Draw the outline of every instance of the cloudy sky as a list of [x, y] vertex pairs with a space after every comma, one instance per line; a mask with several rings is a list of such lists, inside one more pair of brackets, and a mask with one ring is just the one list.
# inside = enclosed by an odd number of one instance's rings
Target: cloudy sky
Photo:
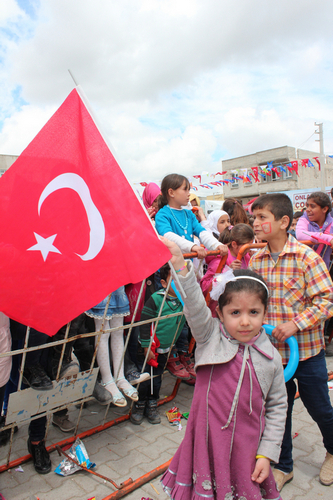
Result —
[[20, 154], [75, 86], [67, 70], [72, 72], [84, 90], [112, 145], [123, 169], [132, 182], [159, 180], [167, 173], [176, 172], [191, 176], [206, 171], [213, 174], [221, 169], [221, 160], [285, 145], [318, 151], [314, 122], [324, 122], [325, 153], [333, 155], [333, 42], [333, 0], [265, 0], [0, 0], [0, 154]]

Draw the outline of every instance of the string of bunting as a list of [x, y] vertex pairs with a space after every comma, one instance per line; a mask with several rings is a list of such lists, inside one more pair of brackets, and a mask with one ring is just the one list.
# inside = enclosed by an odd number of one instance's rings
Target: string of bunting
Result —
[[[291, 174], [294, 171], [298, 177], [299, 175], [299, 167], [312, 168], [316, 167], [310, 159], [301, 159], [273, 166], [273, 161], [267, 162], [267, 165], [255, 166], [248, 169], [246, 168], [242, 169], [230, 170], [229, 173], [233, 174], [231, 178], [226, 178], [215, 181], [215, 180], [208, 183], [201, 183], [202, 179], [202, 175], [193, 175], [192, 177], [199, 180], [200, 184], [196, 186], [191, 184], [191, 189], [197, 191], [199, 187], [201, 188], [212, 189], [217, 186], [221, 186], [236, 182], [236, 181], [241, 180], [245, 183], [251, 183], [253, 178], [255, 183], [260, 182], [260, 177], [264, 179], [272, 175], [272, 171], [279, 177], [281, 177], [282, 172], [287, 173], [288, 170]], [[214, 174], [210, 174], [210, 177], [223, 176], [229, 172], [227, 171], [222, 171]], [[313, 157], [312, 160], [315, 160], [320, 172], [321, 168], [319, 157]], [[144, 187], [148, 186], [147, 182], [140, 182], [139, 184]]]

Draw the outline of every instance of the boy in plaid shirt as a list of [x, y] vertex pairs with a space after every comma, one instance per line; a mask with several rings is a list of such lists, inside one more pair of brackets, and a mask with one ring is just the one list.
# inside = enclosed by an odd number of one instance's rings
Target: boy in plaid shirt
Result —
[[293, 209], [289, 196], [279, 193], [259, 196], [252, 206], [252, 211], [255, 218], [253, 229], [258, 238], [267, 241], [268, 245], [252, 256], [249, 266], [264, 278], [270, 291], [270, 298], [265, 322], [276, 326], [272, 334], [272, 342], [279, 351], [285, 365], [288, 360], [288, 351], [285, 340], [294, 334], [299, 346], [300, 361], [293, 378], [286, 383], [288, 398], [288, 411], [285, 432], [279, 462], [275, 467], [274, 474], [278, 490], [282, 489], [283, 485], [293, 479], [293, 469], [291, 424], [293, 403], [296, 391], [296, 385], [293, 379], [297, 379], [300, 397], [310, 415], [320, 428], [327, 453], [320, 472], [320, 483], [327, 485], [333, 484], [333, 409], [330, 401], [327, 384], [328, 378], [325, 357], [324, 322], [333, 315], [333, 285], [325, 263], [311, 248], [298, 242], [293, 236], [287, 233], [293, 218]]

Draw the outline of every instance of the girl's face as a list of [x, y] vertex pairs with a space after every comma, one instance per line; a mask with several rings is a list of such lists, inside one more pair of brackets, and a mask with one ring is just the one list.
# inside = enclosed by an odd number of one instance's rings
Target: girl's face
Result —
[[230, 219], [229, 215], [225, 214], [227, 215], [222, 215], [219, 219], [217, 223], [217, 228], [220, 234], [221, 233], [225, 230], [223, 229], [225, 229], [230, 226]]
[[152, 208], [154, 208], [157, 212], [158, 208], [158, 200], [160, 195], [157, 197], [156, 198], [152, 204]]
[[328, 207], [323, 208], [313, 201], [313, 199], [308, 199], [306, 203], [306, 209], [307, 215], [310, 221], [318, 223], [321, 226], [324, 222], [326, 218]]
[[[248, 241], [245, 243], [239, 244], [238, 245], [236, 241], [232, 241], [230, 246], [230, 250], [232, 254], [232, 255], [237, 256], [240, 250], [245, 244], [249, 244], [253, 243], [253, 241], [252, 239]], [[248, 253], [250, 249], [248, 249], [243, 253], [242, 257], [243, 257]]]
[[230, 335], [237, 340], [243, 342], [247, 342], [249, 341], [258, 334], [263, 323], [265, 312], [265, 308], [257, 294], [247, 292], [242, 292], [232, 293], [232, 299], [230, 303], [224, 306], [221, 311], [217, 306], [217, 313], [221, 321]]
[[180, 208], [181, 206], [185, 206], [188, 204], [190, 195], [190, 189], [188, 185], [184, 179], [183, 183], [179, 188], [175, 189], [177, 190], [169, 189], [168, 194], [169, 195], [168, 200], [170, 206], [174, 206], [176, 208]]

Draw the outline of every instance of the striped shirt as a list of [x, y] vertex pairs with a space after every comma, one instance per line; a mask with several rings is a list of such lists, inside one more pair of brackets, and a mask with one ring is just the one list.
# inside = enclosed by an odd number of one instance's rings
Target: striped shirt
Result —
[[[274, 326], [293, 320], [299, 329], [295, 336], [298, 341], [300, 360], [304, 360], [314, 356], [325, 346], [323, 333], [325, 320], [333, 315], [333, 285], [325, 263], [311, 248], [298, 242], [293, 236], [289, 235], [286, 243], [276, 262], [272, 259], [268, 245], [252, 256], [249, 266], [264, 278], [270, 291], [269, 303], [265, 321]], [[272, 342], [281, 354], [284, 364], [288, 363], [289, 349], [286, 343], [278, 341], [272, 337]]]

